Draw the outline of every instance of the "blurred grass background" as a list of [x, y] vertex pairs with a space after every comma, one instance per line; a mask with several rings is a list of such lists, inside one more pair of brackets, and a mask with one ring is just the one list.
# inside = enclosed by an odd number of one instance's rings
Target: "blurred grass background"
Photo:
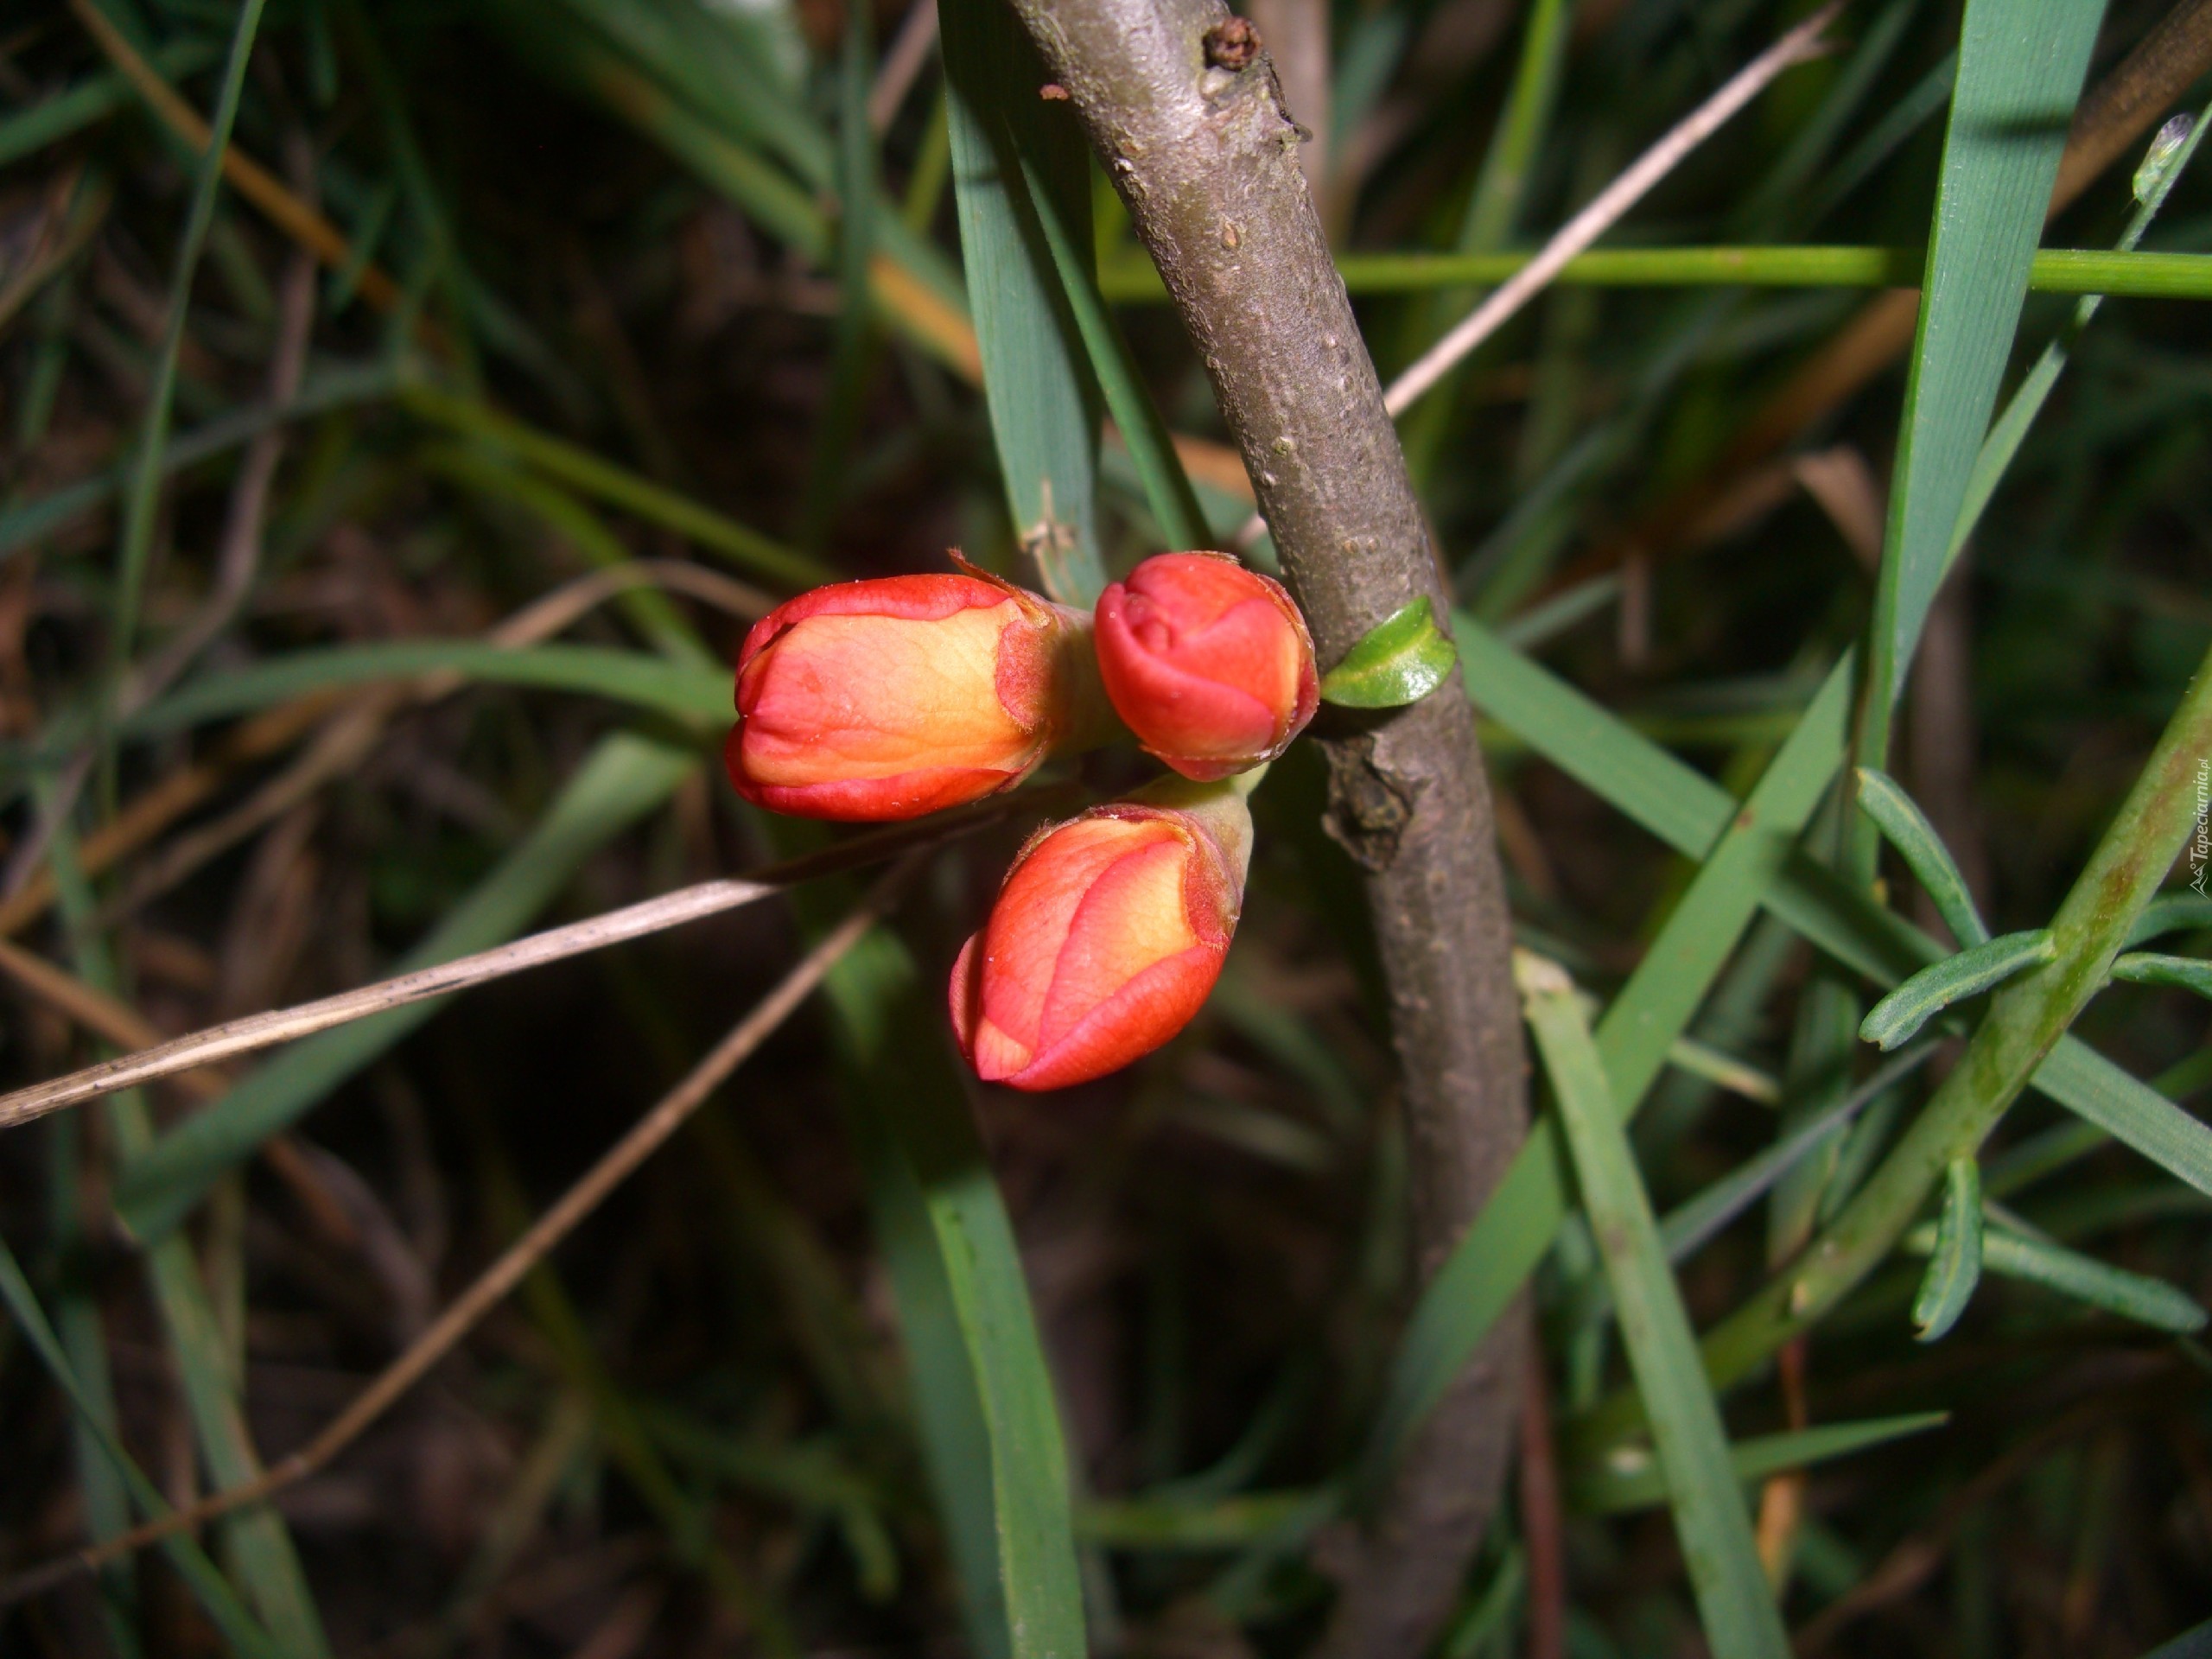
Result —
[[[0, 929], [168, 1034], [358, 983], [813, 844], [742, 809], [719, 774], [727, 662], [750, 616], [814, 582], [940, 566], [944, 549], [1026, 575], [1020, 526], [1058, 516], [1078, 526], [1054, 575], [1076, 589], [1210, 521], [1218, 537], [1251, 510], [1201, 374], [1094, 163], [1046, 129], [1026, 188], [1057, 215], [1063, 284], [1090, 245], [1115, 328], [1031, 327], [1064, 305], [982, 178], [995, 122], [1027, 120], [1034, 90], [983, 46], [964, 100], [948, 98], [932, 12], [801, 0], [81, 0], [15, 13], [0, 30]], [[1161, 1055], [1065, 1096], [963, 1093], [940, 1014], [942, 976], [1023, 827], [941, 855], [894, 935], [877, 934], [684, 1135], [338, 1465], [205, 1541], [0, 1613], [0, 1647], [38, 1655], [1063, 1652], [1019, 1616], [1072, 1620], [1097, 1651], [1201, 1656], [1297, 1651], [1319, 1627], [1338, 1494], [1405, 1385], [1405, 1159], [1356, 872], [1319, 826], [1323, 779], [1295, 751], [1258, 797], [1254, 892], [1207, 1012]], [[1775, 1147], [1873, 1071], [1838, 998], [1866, 998], [1719, 863], [1695, 859], [1764, 775], [1802, 826], [1836, 765], [1821, 681], [1885, 594], [1937, 571], [1956, 503], [1929, 531], [1891, 526], [1904, 361], [1866, 375], [1769, 456], [1745, 448], [1768, 399], [1916, 272], [1959, 71], [1957, 8], [1875, 0], [1847, 10], [1842, 50], [1790, 73], [1401, 423], [1454, 584], [1523, 938], [1606, 998], [1710, 945], [1695, 1046], [1651, 1054], [1633, 1166], [1662, 1216], [1736, 1181], [1724, 1225], [1678, 1265], [1693, 1321], [1713, 1324], [1833, 1212], [1955, 1052], [1942, 1048], [1763, 1195]], [[23, 1265], [0, 1332], [0, 1560], [16, 1569], [121, 1527], [132, 1495], [98, 1441], [111, 1432], [169, 1503], [234, 1483], [312, 1433], [842, 913], [823, 891], [327, 1033], [200, 1090], [156, 1089], [12, 1134], [0, 1152], [0, 1234]], [[1759, 1544], [1791, 1628], [1836, 1654], [2142, 1654], [2212, 1612], [2212, 1423], [2202, 1350], [2032, 1285], [1993, 1280], [1941, 1345], [1910, 1340], [1916, 1260], [1877, 1274], [1789, 1362], [1726, 1400], [1738, 1470], [1758, 1487]], [[2048, 923], [2212, 639], [2212, 321], [2201, 266], [2113, 299], [2074, 340], [2063, 369], [1920, 635], [1891, 766], [1939, 831], [1993, 931]], [[1802, 10], [1764, 0], [1288, 0], [1257, 8], [1387, 380], [1500, 273]], [[1563, 1541], [1567, 1652], [1669, 1656], [1694, 1650], [1698, 1616], [1650, 1459], [1637, 1445], [1585, 1430], [1630, 1376], [1589, 1231], [1571, 1217], [1537, 1280], [1565, 1518], [1513, 1508], [1473, 1565], [1440, 1650], [1526, 1651], [1533, 1549]], [[1993, 1146], [1982, 1184], [2020, 1228], [2203, 1299], [2207, 1199], [2047, 1103], [2024, 1104]], [[2076, 1034], [2176, 1102], [2212, 1085], [2202, 1001], [2124, 987], [2090, 1007]], [[98, 1058], [95, 1031], [11, 995], [0, 1066], [11, 1087]], [[2041, 275], [1986, 353], [2005, 392], [2061, 334], [2088, 281]], [[2110, 249], [2144, 140], [2042, 232], [2046, 248]], [[2212, 253], [2212, 184], [2186, 171], [2145, 248]], [[2094, 85], [2165, 14], [2116, 0], [2095, 34]], [[1737, 245], [1868, 251], [1759, 264], [1695, 251]], [[1936, 913], [1893, 868], [1897, 908], [1933, 930]], [[219, 187], [204, 126], [229, 133], [234, 162]]]

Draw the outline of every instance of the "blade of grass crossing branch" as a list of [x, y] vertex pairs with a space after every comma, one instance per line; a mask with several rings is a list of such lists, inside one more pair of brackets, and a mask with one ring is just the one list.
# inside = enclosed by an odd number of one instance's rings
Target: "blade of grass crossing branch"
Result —
[[[1490, 716], [1664, 842], [1689, 856], [1701, 856], [1724, 830], [1737, 804], [1726, 791], [1535, 663], [1505, 646], [1480, 625], [1459, 613], [1454, 623], [1468, 693]], [[2032, 1079], [2039, 1090], [2202, 1192], [2212, 1192], [2212, 1129], [2070, 1034], [2062, 1038]], [[1813, 944], [1879, 985], [1891, 986], [1947, 953], [1936, 941], [1796, 852], [1764, 894], [1771, 912]], [[1534, 1136], [1530, 1158], [1547, 1156]]]
[[[2012, 342], [2068, 128], [2103, 10], [2103, 0], [2044, 0], [2030, 22], [2013, 0], [1967, 0], [1892, 483], [1882, 565], [1878, 583], [1859, 756], [1861, 765], [1884, 766], [1892, 706], [1935, 596]], [[1854, 866], [1869, 869], [1875, 844], [1870, 826], [1853, 825]]]
[[[1739, 812], [1729, 801], [1708, 856], [1599, 1025], [1598, 1039], [1612, 1096], [1631, 1115], [1729, 957], [1791, 845], [1825, 793], [1842, 756], [1853, 666], [1847, 657], [1835, 669]], [[1541, 1117], [1497, 1189], [1420, 1300], [1394, 1361], [1384, 1402], [1366, 1452], [1360, 1479], [1367, 1491], [1386, 1478], [1414, 1428], [1448, 1387], [1471, 1350], [1544, 1255], [1567, 1213], [1567, 1175], [1554, 1122]], [[1601, 746], [1625, 755], [1626, 730], [1583, 727], [1603, 733]], [[1481, 643], [1487, 637], [1470, 624], [1460, 630], [1462, 639]], [[1688, 772], [1726, 803], [1726, 793]]]
[[[438, 963], [503, 942], [520, 931], [558, 894], [582, 864], [617, 835], [663, 804], [699, 763], [697, 754], [627, 733], [607, 737], [589, 754], [531, 833], [396, 966], [398, 971]], [[309, 1039], [257, 1071], [128, 1162], [118, 1193], [118, 1208], [127, 1225], [141, 1238], [158, 1236], [175, 1226], [219, 1176], [426, 1020], [442, 1004], [433, 1001], [396, 1009]]]
[[[1688, 856], [1703, 857], [1726, 832], [1738, 805], [1726, 791], [1460, 613], [1453, 619], [1468, 694], [1486, 714], [1664, 842]], [[1385, 1404], [1371, 1433], [1360, 1481], [1366, 1491], [1388, 1474], [1408, 1439], [1533, 1269], [1563, 1218], [1567, 1175], [1554, 1125], [1541, 1118], [1484, 1210], [1418, 1303], [1394, 1359]], [[2200, 1190], [2212, 1191], [2212, 1130], [2080, 1041], [2063, 1037], [2034, 1077], [2038, 1089]], [[1763, 899], [1778, 918], [1840, 961], [1886, 986], [1945, 953], [1936, 943], [1796, 853], [1773, 878]]]
[[939, 21], [950, 97], [950, 137], [960, 238], [992, 429], [1018, 540], [1037, 562], [1047, 590], [1060, 601], [1088, 607], [1105, 585], [1095, 518], [1099, 412], [1079, 340], [1056, 280], [1024, 177], [1014, 133], [1087, 264], [1090, 226], [1085, 152], [1070, 107], [1041, 102], [1034, 91], [1047, 78], [1009, 10], [989, 0], [942, 0]]
[[[80, 1427], [94, 1439], [103, 1457], [125, 1485], [143, 1514], [150, 1518], [167, 1514], [170, 1507], [115, 1437], [111, 1426], [112, 1414], [79, 1377], [11, 1250], [0, 1240], [0, 1300], [4, 1300], [20, 1329], [71, 1404]], [[236, 1651], [254, 1659], [283, 1659], [283, 1651], [247, 1610], [222, 1573], [193, 1538], [165, 1539], [162, 1549], [212, 1622]]]
[[[825, 985], [839, 1025], [848, 1123], [868, 1182], [872, 1214], [899, 1309], [925, 1455], [959, 1578], [970, 1640], [988, 1659], [1062, 1659], [1084, 1652], [1084, 1626], [1065, 1458], [1055, 1401], [1009, 1224], [917, 965], [896, 936], [880, 929], [837, 966]], [[835, 901], [819, 887], [799, 896], [803, 914]]]
[[1555, 964], [1517, 952], [1516, 966], [1529, 1025], [1550, 1082], [1582, 1198], [1614, 1295], [1630, 1363], [1649, 1421], [1680, 1544], [1714, 1659], [1786, 1659], [1791, 1649], [1758, 1553], [1717, 1402], [1706, 1381], [1692, 1330], [1598, 1051], [1569, 979]]
[[186, 223], [175, 262], [161, 346], [156, 359], [140, 442], [124, 498], [111, 652], [118, 673], [134, 649], [143, 587], [151, 555], [163, 458], [194, 279], [210, 226], [222, 175], [222, 161], [238, 110], [245, 77], [265, 0], [242, 0], [213, 118], [210, 141], [200, 162]]

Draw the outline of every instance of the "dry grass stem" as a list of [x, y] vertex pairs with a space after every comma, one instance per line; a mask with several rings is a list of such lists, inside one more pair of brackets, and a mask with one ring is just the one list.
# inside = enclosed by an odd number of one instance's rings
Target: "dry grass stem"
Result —
[[742, 1019], [705, 1058], [553, 1205], [315, 1439], [251, 1480], [0, 1584], [0, 1606], [5, 1606], [250, 1504], [263, 1502], [327, 1464], [429, 1371], [562, 1240], [668, 1139], [806, 998], [837, 963], [884, 914], [923, 861], [919, 852], [909, 855], [884, 877], [855, 911], [800, 961], [771, 994]]

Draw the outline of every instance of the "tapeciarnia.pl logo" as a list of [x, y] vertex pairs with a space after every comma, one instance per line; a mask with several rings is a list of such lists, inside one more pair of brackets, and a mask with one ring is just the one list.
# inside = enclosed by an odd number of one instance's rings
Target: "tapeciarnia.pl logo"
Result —
[[2212, 825], [2208, 825], [2208, 808], [2212, 808], [2212, 763], [2200, 759], [2196, 779], [2196, 818], [2194, 832], [2187, 851], [2192, 873], [2189, 886], [2201, 897], [2207, 896], [2208, 870], [2212, 870]]

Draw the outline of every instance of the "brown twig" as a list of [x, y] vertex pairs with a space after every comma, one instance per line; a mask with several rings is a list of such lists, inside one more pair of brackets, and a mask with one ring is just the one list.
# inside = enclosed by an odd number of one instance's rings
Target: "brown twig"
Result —
[[1541, 1358], [1532, 1347], [1528, 1382], [1523, 1393], [1519, 1491], [1522, 1527], [1528, 1562], [1528, 1593], [1525, 1654], [1528, 1659], [1565, 1659], [1567, 1596], [1563, 1514], [1547, 1385]]
[[[1196, 345], [1325, 665], [1417, 596], [1443, 613], [1447, 603], [1381, 388], [1299, 166], [1297, 135], [1263, 55], [1236, 69], [1209, 60], [1207, 37], [1230, 22], [1221, 0], [1014, 0], [1053, 79], [1066, 89]], [[1329, 827], [1361, 863], [1387, 981], [1412, 1147], [1414, 1233], [1424, 1278], [1450, 1253], [1516, 1147], [1525, 1128], [1524, 1065], [1491, 803], [1465, 690], [1456, 676], [1435, 694], [1401, 711], [1332, 721], [1319, 734], [1332, 777]], [[1417, 1652], [1448, 1611], [1464, 1567], [1498, 1499], [1516, 1431], [1524, 1322], [1506, 1319], [1429, 1422], [1361, 1543], [1334, 1616], [1330, 1651], [1375, 1659]]]
[[736, 1068], [787, 1018], [889, 907], [921, 862], [918, 852], [907, 857], [685, 1077], [522, 1235], [342, 1412], [308, 1442], [253, 1479], [0, 1584], [1, 1607], [92, 1573], [151, 1544], [270, 1497], [329, 1463], [431, 1369], [564, 1237], [669, 1138]]

